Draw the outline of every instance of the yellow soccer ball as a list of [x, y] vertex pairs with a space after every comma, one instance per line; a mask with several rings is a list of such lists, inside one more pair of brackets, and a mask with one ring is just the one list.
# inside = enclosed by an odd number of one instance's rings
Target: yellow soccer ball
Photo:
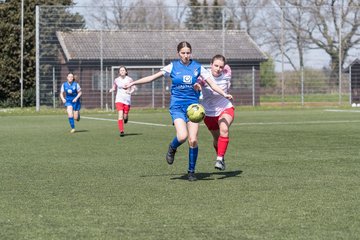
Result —
[[206, 113], [204, 107], [200, 104], [191, 104], [187, 109], [187, 115], [188, 119], [192, 122], [197, 123], [201, 122], [205, 117]]

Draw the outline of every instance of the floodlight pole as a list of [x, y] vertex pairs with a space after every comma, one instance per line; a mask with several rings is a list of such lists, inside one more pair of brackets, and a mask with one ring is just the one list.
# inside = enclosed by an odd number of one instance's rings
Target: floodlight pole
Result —
[[20, 80], [21, 90], [20, 89], [21, 95], [21, 108], [23, 108], [23, 70], [24, 52], [24, 0], [22, 0], [21, 3], [21, 68], [20, 72], [21, 72]]

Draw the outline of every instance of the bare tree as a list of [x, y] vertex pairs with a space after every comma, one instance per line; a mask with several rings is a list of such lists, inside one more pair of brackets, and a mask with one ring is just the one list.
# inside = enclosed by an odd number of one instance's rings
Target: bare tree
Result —
[[360, 40], [359, 30], [360, 22], [360, 10], [359, 3], [352, 0], [345, 1], [333, 0], [275, 0], [268, 3], [271, 8], [263, 9], [264, 17], [263, 21], [266, 31], [266, 40], [272, 50], [272, 55], [275, 56], [282, 54], [295, 71], [305, 65], [304, 58], [304, 54], [307, 50], [314, 49], [320, 49], [329, 55], [331, 60], [330, 65], [332, 82], [335, 83], [338, 78], [339, 67], [342, 68], [344, 64], [344, 60], [349, 56], [349, 51], [356, 48], [359, 44]]
[[115, 24], [119, 29], [122, 29], [123, 22], [127, 19], [131, 9], [127, 7], [130, 1], [124, 0], [103, 0], [105, 1], [92, 0], [92, 6], [91, 10], [94, 10], [90, 13], [91, 15], [90, 28], [113, 29]]
[[285, 0], [278, 1], [273, 1], [274, 8], [271, 8], [270, 14], [267, 14], [265, 18], [269, 21], [263, 21], [267, 29], [268, 41], [272, 47], [278, 50], [273, 52], [277, 56], [282, 55], [285, 59], [287, 64], [288, 64], [296, 71], [304, 67], [304, 54], [306, 50], [310, 48], [309, 40], [304, 29], [310, 18], [308, 13], [309, 9], [303, 6], [303, 1]]
[[259, 16], [263, 10], [266, 1], [252, 0], [231, 0], [226, 2], [227, 8], [225, 12], [230, 13], [226, 23], [231, 23], [234, 29], [241, 29], [246, 30], [249, 35], [255, 39], [256, 34], [257, 33], [261, 22]]
[[123, 0], [111, 0], [107, 1], [101, 1], [98, 11], [92, 14], [94, 21], [103, 28], [112, 29], [153, 29], [172, 28], [175, 24], [173, 19], [164, 2], [160, 0], [143, 0], [129, 1]]
[[176, 6], [170, 8], [170, 11], [174, 17], [176, 22], [176, 25], [179, 27], [181, 27], [185, 21], [186, 13], [188, 10], [187, 4], [187, 0], [176, 0]]
[[322, 49], [330, 56], [331, 60], [330, 66], [331, 70], [331, 74], [330, 78], [332, 83], [337, 83], [339, 68], [343, 68], [344, 63], [349, 54], [349, 51], [354, 48], [360, 43], [360, 4], [358, 0], [355, 1], [351, 0], [345, 1], [327, 0], [329, 1], [321, 0], [308, 0], [307, 2], [314, 7], [311, 8], [311, 21], [309, 21], [306, 31], [313, 44], [318, 48]]

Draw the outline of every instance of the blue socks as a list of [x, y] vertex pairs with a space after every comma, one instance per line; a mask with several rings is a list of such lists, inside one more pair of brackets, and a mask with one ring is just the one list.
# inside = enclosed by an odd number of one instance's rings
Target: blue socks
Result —
[[198, 147], [194, 148], [189, 148], [189, 166], [188, 171], [191, 172], [195, 172], [195, 168], [198, 155]]
[[69, 117], [69, 122], [72, 129], [74, 129], [75, 128], [74, 119], [72, 116], [70, 119]]
[[173, 149], [177, 149], [182, 143], [178, 141], [177, 137], [176, 137], [172, 140], [171, 144], [170, 144]]
[[[188, 171], [191, 172], [195, 172], [195, 168], [198, 155], [198, 147], [194, 148], [189, 148], [189, 166]], [[182, 143], [178, 141], [177, 137], [175, 137], [170, 144], [173, 149], [177, 149]]]

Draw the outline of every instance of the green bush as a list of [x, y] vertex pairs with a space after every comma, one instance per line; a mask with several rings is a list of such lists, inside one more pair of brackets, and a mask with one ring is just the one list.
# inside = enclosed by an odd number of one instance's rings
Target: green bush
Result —
[[23, 97], [23, 103], [24, 107], [31, 107], [35, 106], [36, 102], [36, 90], [35, 88], [32, 88], [24, 90]]
[[[0, 107], [3, 108], [9, 108], [20, 107], [21, 105], [21, 97], [19, 92], [15, 92], [17, 93], [10, 95], [12, 96], [2, 101], [0, 101]], [[31, 88], [29, 89], [25, 89], [23, 93], [23, 107], [31, 107], [35, 106], [36, 100], [36, 92], [35, 88]]]

